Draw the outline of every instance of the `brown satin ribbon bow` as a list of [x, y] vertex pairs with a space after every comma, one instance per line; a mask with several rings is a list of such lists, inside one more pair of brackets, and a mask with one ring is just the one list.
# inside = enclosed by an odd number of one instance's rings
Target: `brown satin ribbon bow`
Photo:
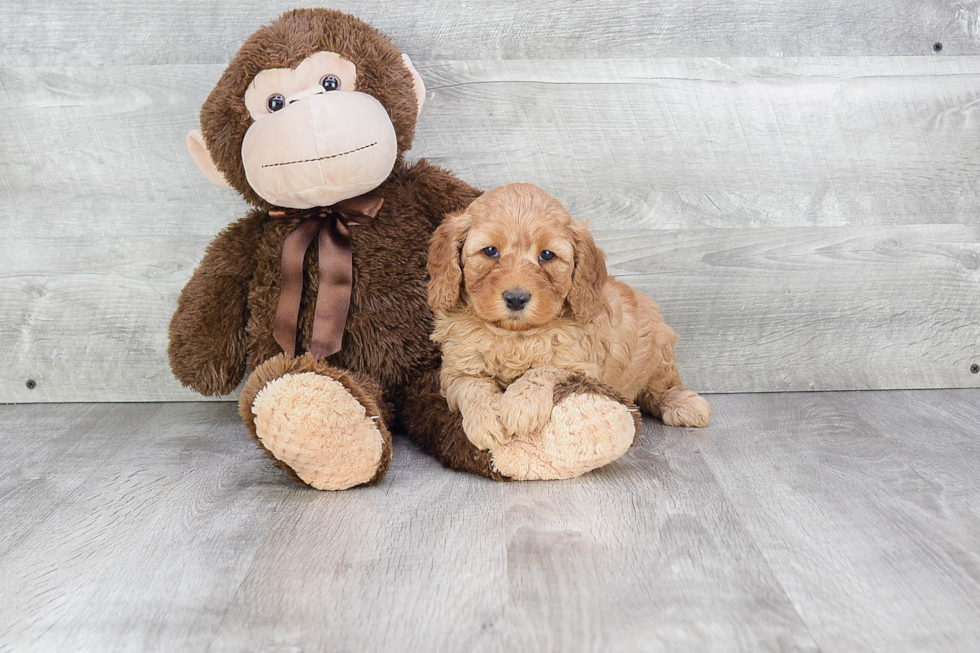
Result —
[[295, 355], [300, 305], [303, 291], [305, 254], [314, 238], [318, 237], [319, 286], [316, 301], [310, 353], [318, 357], [326, 357], [340, 350], [344, 328], [349, 308], [352, 285], [352, 252], [349, 228], [351, 224], [370, 225], [384, 204], [380, 197], [363, 195], [338, 202], [330, 206], [305, 209], [291, 209], [275, 208], [269, 211], [270, 218], [281, 220], [304, 219], [284, 240], [281, 269], [281, 291], [276, 314], [273, 333], [275, 340], [289, 356]]

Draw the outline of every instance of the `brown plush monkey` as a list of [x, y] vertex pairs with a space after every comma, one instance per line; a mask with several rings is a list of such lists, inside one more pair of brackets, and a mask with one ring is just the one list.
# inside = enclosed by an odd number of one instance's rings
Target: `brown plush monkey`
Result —
[[[430, 236], [446, 215], [463, 210], [480, 192], [424, 160], [411, 164], [403, 162], [426, 91], [410, 60], [375, 29], [352, 17], [330, 9], [293, 10], [249, 37], [201, 108], [201, 130], [188, 134], [188, 148], [209, 181], [238, 191], [255, 209], [216, 236], [181, 295], [170, 326], [169, 363], [181, 383], [209, 396], [233, 391], [249, 367], [253, 368], [241, 395], [240, 411], [248, 430], [269, 456], [292, 477], [315, 488], [337, 490], [377, 481], [386, 473], [392, 453], [390, 431], [396, 419], [421, 446], [448, 466], [498, 479], [556, 477], [549, 471], [547, 447], [542, 447], [537, 468], [516, 465], [472, 446], [438, 388], [439, 351], [428, 337], [434, 324], [426, 300], [426, 259]], [[630, 440], [635, 433], [634, 413], [609, 388], [580, 378], [556, 388], [556, 405], [566, 408], [539, 435], [552, 448], [563, 438], [605, 438], [609, 422], [596, 422], [596, 416], [629, 416]], [[584, 453], [579, 472], [605, 463]]]

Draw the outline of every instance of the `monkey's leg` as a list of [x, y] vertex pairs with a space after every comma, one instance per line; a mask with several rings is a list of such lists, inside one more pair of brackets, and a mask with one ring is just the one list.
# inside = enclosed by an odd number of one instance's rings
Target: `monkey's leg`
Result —
[[540, 430], [514, 439], [489, 451], [481, 451], [471, 444], [463, 431], [459, 412], [449, 410], [445, 400], [439, 393], [438, 371], [434, 370], [422, 376], [410, 387], [402, 412], [404, 424], [409, 433], [422, 447], [449, 467], [482, 475], [497, 480], [539, 480], [573, 478], [618, 459], [633, 443], [639, 430], [640, 413], [609, 388], [596, 381], [580, 376], [562, 381], [555, 386], [553, 410], [549, 422]]
[[391, 437], [386, 423], [391, 421], [390, 411], [383, 401], [380, 386], [366, 376], [336, 368], [308, 354], [293, 358], [282, 354], [266, 361], [253, 371], [241, 395], [239, 410], [248, 431], [270, 457], [295, 480], [320, 490], [340, 490], [380, 480], [388, 469], [391, 457]]
[[496, 469], [515, 480], [547, 480], [573, 478], [613, 462], [624, 454], [635, 441], [641, 427], [639, 410], [610, 388], [591, 377], [576, 375], [556, 383], [554, 391], [554, 406], [548, 423], [538, 431], [514, 438], [494, 451], [494, 464]]
[[507, 480], [507, 477], [494, 470], [491, 451], [477, 449], [467, 437], [462, 427], [462, 416], [458, 410], [450, 410], [446, 400], [440, 393], [439, 370], [434, 369], [426, 372], [409, 384], [401, 403], [400, 420], [409, 435], [428, 453], [437, 458], [447, 467], [480, 475], [497, 480]]

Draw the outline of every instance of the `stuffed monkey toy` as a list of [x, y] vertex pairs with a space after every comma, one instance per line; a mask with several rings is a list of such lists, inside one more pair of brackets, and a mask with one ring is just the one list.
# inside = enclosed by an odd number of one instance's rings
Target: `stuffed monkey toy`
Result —
[[439, 389], [440, 352], [430, 338], [434, 320], [427, 304], [426, 260], [430, 237], [446, 216], [464, 210], [480, 193], [446, 171], [424, 161], [404, 162], [425, 97], [424, 83], [409, 59], [375, 29], [349, 15], [324, 8], [290, 11], [246, 40], [203, 105], [200, 128], [186, 139], [193, 160], [211, 183], [235, 190], [254, 208], [215, 237], [180, 296], [170, 327], [169, 359], [174, 374], [182, 384], [208, 396], [232, 393], [250, 368], [240, 399], [240, 412], [248, 431], [267, 455], [293, 479], [320, 490], [339, 490], [376, 482], [384, 476], [392, 455], [391, 431], [397, 423], [424, 449], [450, 467], [499, 480], [571, 477], [608, 463], [632, 444], [637, 430], [636, 412], [609, 388], [584, 378], [573, 379], [555, 389], [556, 407], [551, 421], [531, 441], [480, 450], [465, 437], [459, 413], [450, 410]]

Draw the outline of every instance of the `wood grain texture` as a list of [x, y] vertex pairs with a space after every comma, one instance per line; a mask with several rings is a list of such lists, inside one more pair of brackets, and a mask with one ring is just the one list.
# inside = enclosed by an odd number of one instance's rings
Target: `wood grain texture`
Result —
[[805, 651], [972, 652], [980, 635], [980, 497], [979, 390], [712, 395], [715, 422], [705, 430], [670, 428], [648, 417], [638, 444], [610, 467], [571, 481], [500, 484], [447, 470], [398, 436], [391, 471], [381, 485], [338, 493], [320, 493], [294, 485], [254, 448], [230, 405], [204, 403], [0, 406], [0, 443], [8, 462], [0, 487], [0, 650], [250, 650]]
[[[543, 0], [538, 2], [422, 0], [396, 3], [379, 0], [339, 0], [328, 5], [356, 15], [385, 32], [414, 59], [603, 58], [638, 56], [670, 57], [685, 56], [726, 57], [757, 56], [932, 55], [934, 42], [943, 42], [942, 56], [980, 53], [980, 9], [975, 2], [884, 0], [801, 2], [762, 0], [736, 3], [720, 0], [609, 3], [601, 0]], [[297, 3], [286, 0], [223, 3], [182, 0], [145, 2], [127, 0], [38, 3], [32, 0], [6, 0], [0, 25], [0, 38], [8, 65], [41, 65], [71, 63], [223, 63], [229, 59], [248, 35]]]
[[1, 421], [3, 449], [14, 451], [0, 494], [5, 531], [12, 526], [15, 536], [4, 533], [0, 553], [4, 617], [0, 618], [0, 650], [202, 650], [217, 627], [261, 540], [253, 535], [267, 532], [290, 488], [242, 432], [233, 404], [182, 403], [166, 405], [46, 406], [46, 412], [19, 412], [8, 406]]
[[931, 225], [910, 227], [846, 227], [832, 228], [597, 231], [597, 241], [608, 251], [610, 271], [660, 303], [670, 324], [681, 333], [677, 359], [683, 377], [706, 392], [795, 390], [880, 389], [911, 387], [980, 387], [980, 378], [969, 369], [980, 356], [980, 297], [980, 243], [973, 228], [959, 225]]
[[[297, 488], [279, 510], [279, 521], [270, 529], [225, 614], [210, 649], [216, 651], [240, 651], [258, 646], [341, 651], [362, 650], [367, 642], [377, 650], [435, 651], [480, 650], [498, 639], [493, 626], [502, 620], [507, 601], [507, 560], [503, 506], [499, 498], [505, 486], [443, 468], [402, 439], [396, 443], [400, 460], [378, 487], [333, 494], [316, 494]], [[270, 592], [269, 587], [284, 587], [284, 592]]]
[[980, 518], [976, 511], [976, 485], [968, 480], [977, 474], [978, 395], [974, 393], [928, 393], [920, 392], [777, 395], [716, 398], [716, 431], [738, 433], [739, 437], [717, 438], [701, 452], [718, 482], [731, 501], [823, 651], [970, 650], [980, 639]]
[[413, 153], [449, 166], [483, 188], [520, 179], [537, 182], [555, 193], [577, 217], [593, 217], [603, 226], [660, 228], [702, 226], [735, 228], [950, 223], [975, 225], [976, 179], [980, 164], [969, 144], [977, 136], [980, 94], [973, 80], [980, 71], [980, 58], [854, 58], [838, 59], [669, 59], [665, 60], [464, 62], [426, 65], [422, 72], [430, 93]]
[[506, 645], [497, 650], [544, 651], [586, 651], [639, 650], [664, 651], [757, 650], [818, 651], [814, 639], [773, 577], [766, 561], [735, 516], [735, 508], [722, 493], [693, 443], [707, 442], [701, 433], [667, 428], [648, 419], [639, 445], [611, 466], [567, 483], [514, 483], [503, 494], [507, 524], [508, 607], [496, 629], [504, 633]]
[[[979, 58], [892, 57], [833, 59], [686, 59], [419, 63], [430, 91], [412, 155], [429, 157], [481, 188], [519, 180], [539, 183], [564, 201], [576, 218], [589, 218], [615, 272], [662, 303], [669, 321], [683, 336], [678, 355], [686, 381], [704, 392], [978, 386], [980, 379], [968, 369], [978, 357], [980, 238], [976, 220], [977, 128]], [[0, 68], [0, 111], [9, 118], [0, 134], [0, 213], [5, 237], [0, 243], [0, 360], [0, 401], [172, 400], [198, 397], [178, 387], [165, 365], [166, 329], [177, 295], [213, 234], [245, 212], [242, 201], [203, 182], [184, 150], [183, 134], [196, 125], [198, 108], [221, 71], [222, 65], [84, 65], [72, 67]]]

